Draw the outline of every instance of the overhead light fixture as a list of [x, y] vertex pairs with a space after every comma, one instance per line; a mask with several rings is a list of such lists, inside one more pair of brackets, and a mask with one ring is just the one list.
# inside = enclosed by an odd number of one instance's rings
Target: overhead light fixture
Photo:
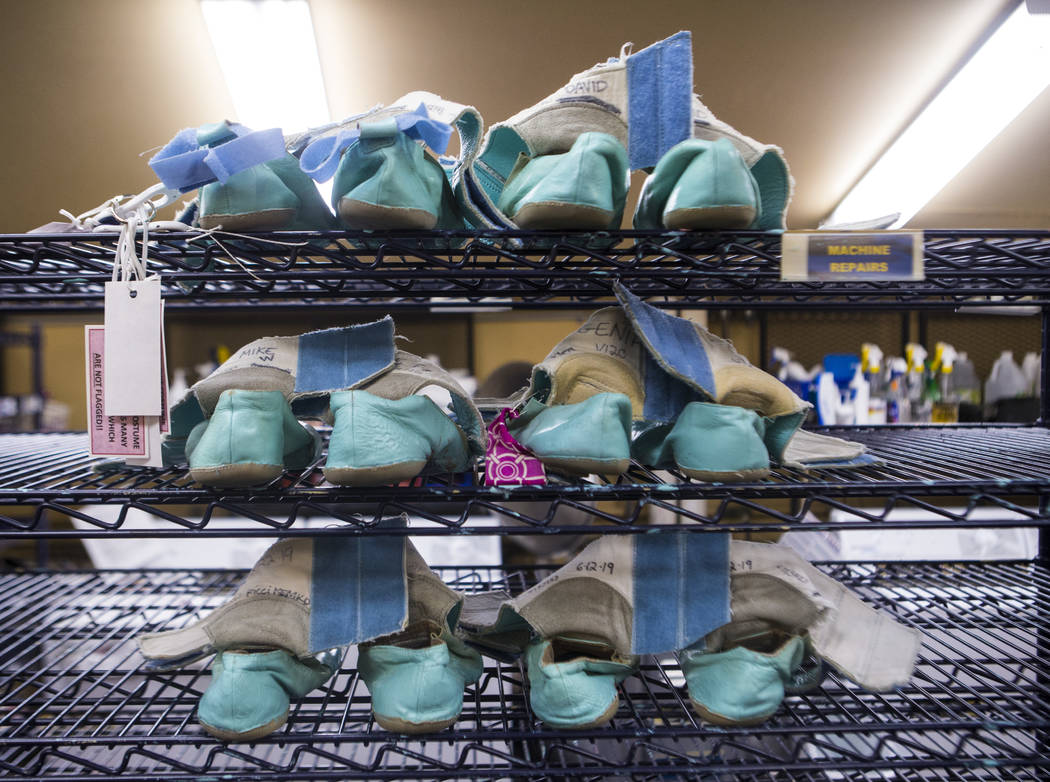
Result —
[[851, 190], [825, 221], [826, 226], [856, 223], [887, 215], [900, 214], [890, 228], [902, 227], [1003, 130], [1050, 84], [1050, 15], [1030, 14], [1022, 4], [1011, 14]]
[[201, 0], [201, 9], [240, 123], [255, 129], [281, 127], [286, 134], [327, 123], [330, 117], [309, 3], [305, 0]]

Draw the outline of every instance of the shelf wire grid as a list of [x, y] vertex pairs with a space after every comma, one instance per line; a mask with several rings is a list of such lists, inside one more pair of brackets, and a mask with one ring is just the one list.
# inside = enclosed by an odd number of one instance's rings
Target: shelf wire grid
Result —
[[[1050, 665], [1047, 655], [1050, 571], [1034, 562], [824, 563], [822, 569], [924, 636], [919, 662], [909, 684], [891, 693], [866, 693], [832, 672], [817, 691], [787, 698], [773, 719], [751, 728], [722, 728], [704, 724], [691, 709], [680, 668], [673, 655], [643, 658], [640, 671], [620, 685], [620, 707], [609, 726], [577, 731], [553, 730], [536, 719], [528, 703], [526, 678], [519, 664], [488, 660], [481, 680], [467, 688], [462, 716], [451, 728], [426, 737], [404, 737], [382, 731], [371, 718], [369, 697], [349, 653], [335, 678], [292, 705], [286, 726], [253, 744], [222, 744], [205, 735], [196, 720], [195, 705], [211, 678], [204, 661], [167, 674], [144, 671], [133, 640], [137, 633], [186, 624], [225, 601], [244, 575], [241, 571], [157, 571], [23, 572], [0, 575], [0, 770], [6, 779], [198, 779], [215, 775], [257, 779], [575, 779], [848, 780], [895, 779], [949, 780], [1044, 779], [1050, 772]], [[495, 568], [437, 568], [448, 583], [467, 594], [499, 587], [515, 594], [550, 572], [543, 567], [506, 574]]]
[[[799, 307], [818, 301], [823, 308], [938, 306], [951, 308], [961, 304], [1042, 304], [1050, 302], [1050, 231], [926, 231], [924, 281], [781, 282], [779, 233], [753, 232], [493, 232], [306, 233], [284, 232], [205, 238], [193, 233], [150, 233], [151, 270], [161, 273], [168, 309], [208, 306], [338, 306], [351, 302], [355, 308], [564, 307], [590, 306], [612, 296], [615, 279], [658, 306]], [[9, 309], [76, 309], [101, 307], [104, 282], [110, 277], [117, 234], [64, 234], [0, 235], [0, 300]]]
[[[245, 489], [210, 490], [192, 481], [184, 469], [131, 468], [88, 455], [85, 434], [0, 435], [0, 530], [5, 536], [68, 537], [69, 531], [52, 528], [51, 522], [62, 518], [79, 526], [77, 536], [165, 536], [192, 530], [201, 534], [266, 536], [282, 529], [290, 534], [317, 534], [302, 528], [312, 518], [325, 518], [330, 534], [404, 534], [393, 529], [375, 529], [385, 517], [406, 513], [423, 522], [412, 534], [482, 531], [482, 524], [492, 535], [592, 531], [600, 523], [604, 532], [632, 533], [650, 529], [649, 508], [665, 508], [706, 530], [767, 531], [771, 522], [785, 528], [805, 524], [809, 530], [852, 526], [854, 521], [815, 521], [829, 510], [846, 510], [862, 521], [878, 522], [886, 527], [919, 525], [914, 521], [896, 521], [891, 515], [899, 508], [919, 509], [929, 513], [922, 526], [1042, 526], [1050, 522], [1039, 502], [1050, 492], [1050, 430], [1041, 427], [961, 425], [955, 426], [837, 428], [821, 430], [863, 443], [879, 463], [865, 468], [800, 470], [780, 467], [764, 480], [727, 484], [697, 482], [675, 472], [654, 472], [638, 466], [615, 480], [563, 478], [553, 473], [547, 486], [488, 487], [474, 474], [417, 479], [410, 485], [350, 489], [323, 484], [322, 459], [302, 472], [286, 473], [267, 486]], [[708, 499], [705, 509], [682, 507], [680, 500]], [[988, 507], [1004, 512], [1000, 520], [974, 512]], [[794, 497], [794, 507], [786, 510], [768, 501]], [[954, 498], [955, 510], [937, 506], [933, 498]], [[233, 526], [213, 523], [237, 519]]]

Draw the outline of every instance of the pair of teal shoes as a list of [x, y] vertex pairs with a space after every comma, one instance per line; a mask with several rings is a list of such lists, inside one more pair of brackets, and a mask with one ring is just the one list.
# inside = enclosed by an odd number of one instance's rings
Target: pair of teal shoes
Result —
[[[630, 180], [627, 152], [614, 136], [599, 132], [584, 132], [576, 140], [569, 151], [530, 158], [522, 152], [502, 191], [498, 204], [500, 210], [520, 228], [531, 229], [615, 230], [621, 226]], [[758, 183], [731, 141], [724, 138], [713, 141], [698, 139], [683, 140], [664, 155], [644, 184], [633, 219], [635, 229], [743, 229], [756, 226], [762, 213]]]
[[[372, 697], [372, 709], [376, 722], [387, 731], [406, 734], [430, 733], [454, 724], [462, 710], [464, 687], [479, 678], [483, 669], [480, 655], [434, 621], [421, 620], [395, 635], [358, 646], [358, 669]], [[342, 654], [336, 651], [301, 659], [282, 649], [243, 649], [220, 650], [212, 661], [212, 682], [198, 703], [198, 719], [207, 733], [227, 742], [249, 742], [273, 733], [286, 723], [291, 701], [305, 696], [331, 678], [338, 669]]]
[[[468, 470], [474, 461], [470, 446], [462, 430], [427, 396], [409, 395], [399, 399], [386, 399], [361, 388], [330, 393], [328, 408], [333, 424], [323, 471], [328, 482], [348, 486], [377, 486], [408, 480], [424, 472], [451, 473]], [[229, 389], [222, 391], [210, 418], [195, 425], [186, 441], [185, 452], [191, 478], [205, 485], [219, 488], [252, 486], [271, 482], [287, 470], [302, 471], [321, 458], [322, 441], [315, 429], [297, 420], [283, 392], [276, 390]]]
[[548, 406], [531, 399], [519, 417], [508, 424], [511, 434], [549, 468], [575, 475], [616, 475], [627, 471], [632, 458], [641, 464], [656, 469], [678, 469], [689, 477], [703, 481], [724, 482], [757, 480], [769, 475], [770, 461], [764, 438], [766, 424], [756, 412], [742, 407], [697, 401], [686, 404], [672, 423], [653, 426], [639, 433], [632, 421], [632, 409], [629, 397], [624, 393], [600, 392], [581, 402]]
[[[326, 231], [341, 228], [376, 230], [404, 229], [447, 230], [464, 228], [464, 221], [456, 206], [449, 177], [455, 168], [456, 159], [439, 159], [451, 133], [450, 125], [431, 117], [423, 103], [412, 106], [403, 99], [391, 107], [382, 107], [285, 140], [279, 129], [254, 132], [228, 121], [180, 131], [149, 163], [167, 188], [184, 192], [199, 188], [195, 223], [205, 229]], [[332, 210], [325, 204], [313, 180], [332, 181]], [[433, 101], [442, 110], [452, 105], [426, 93], [414, 93], [404, 97]]]

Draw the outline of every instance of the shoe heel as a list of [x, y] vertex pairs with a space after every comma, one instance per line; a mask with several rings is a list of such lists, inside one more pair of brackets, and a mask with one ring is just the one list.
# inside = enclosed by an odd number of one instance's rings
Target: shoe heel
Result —
[[285, 432], [283, 409], [288, 404], [279, 391], [225, 390], [221, 395], [211, 418], [197, 426], [205, 428], [198, 437], [192, 437], [187, 449], [190, 477], [203, 484], [215, 487], [250, 486], [269, 482], [282, 475]]

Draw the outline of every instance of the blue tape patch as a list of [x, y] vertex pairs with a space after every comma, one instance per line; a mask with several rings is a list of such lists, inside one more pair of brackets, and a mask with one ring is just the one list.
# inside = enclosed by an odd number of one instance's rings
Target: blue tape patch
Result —
[[400, 536], [376, 536], [363, 537], [331, 537], [314, 539], [312, 580], [311, 584], [310, 651], [315, 652], [365, 641], [400, 630], [407, 615], [407, 591], [404, 567], [404, 538]]
[[673, 422], [686, 405], [695, 401], [707, 402], [708, 398], [696, 390], [664, 371], [647, 351], [644, 355], [644, 383], [645, 397], [643, 411], [643, 416], [646, 421]]
[[680, 32], [627, 58], [629, 135], [628, 150], [631, 170], [654, 167], [659, 160], [671, 147], [692, 136], [692, 101], [693, 73], [691, 37], [690, 32]]
[[295, 392], [320, 392], [351, 388], [391, 366], [394, 361], [394, 326], [392, 317], [388, 316], [374, 323], [318, 331], [305, 334], [299, 338], [299, 348]]
[[694, 324], [687, 320], [673, 316], [645, 303], [620, 284], [616, 284], [615, 289], [618, 298], [639, 334], [654, 354], [653, 358], [662, 366], [673, 371], [681, 378], [707, 395], [698, 401], [707, 401], [715, 398], [715, 385], [713, 371], [703, 343], [700, 339]]
[[683, 649], [730, 621], [729, 552], [729, 535], [725, 533], [681, 533], [637, 536], [634, 541], [632, 654], [660, 654]]

